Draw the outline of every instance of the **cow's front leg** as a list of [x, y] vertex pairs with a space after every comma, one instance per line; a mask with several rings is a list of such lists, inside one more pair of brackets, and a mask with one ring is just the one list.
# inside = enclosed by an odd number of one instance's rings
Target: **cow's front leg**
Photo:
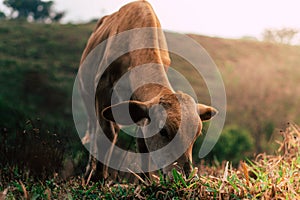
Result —
[[[119, 130], [119, 128], [117, 124], [112, 122], [104, 121], [102, 121], [102, 122], [105, 128], [106, 126], [107, 128], [104, 132], [106, 136], [110, 141], [111, 142], [107, 151], [105, 154], [105, 163], [107, 163], [109, 165], [110, 160], [111, 161], [114, 149], [114, 147], [116, 144], [118, 136]], [[103, 166], [103, 174], [104, 178], [106, 178], [110, 177], [111, 179], [116, 180], [118, 173], [119, 172], [115, 170], [108, 167], [110, 166], [104, 165]]]
[[[150, 161], [150, 157], [148, 156], [150, 155], [146, 156], [148, 154], [145, 154], [140, 158], [142, 159], [141, 162], [142, 165], [141, 168], [143, 170], [142, 174], [141, 174], [143, 178], [150, 178], [149, 167]], [[147, 146], [146, 146], [144, 138], [137, 138], [137, 142], [138, 152], [141, 153], [149, 153]], [[139, 127], [138, 131], [141, 132], [141, 130]], [[138, 135], [140, 134], [139, 132]]]

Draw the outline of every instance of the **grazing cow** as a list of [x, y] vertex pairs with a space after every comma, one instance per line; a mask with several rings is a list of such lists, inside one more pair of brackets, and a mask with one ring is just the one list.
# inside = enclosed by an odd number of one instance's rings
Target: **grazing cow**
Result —
[[[119, 11], [111, 15], [103, 17], [98, 23], [97, 26], [90, 37], [82, 56], [81, 62], [82, 66], [89, 54], [102, 42], [109, 38], [125, 31], [148, 27], [156, 28], [146, 34], [152, 46], [151, 48], [137, 49], [124, 54], [113, 61], [103, 72], [96, 88], [95, 105], [97, 117], [103, 132], [112, 143], [115, 144], [117, 135], [121, 125], [129, 125], [133, 123], [137, 123], [143, 126], [139, 130], [141, 134], [147, 135], [149, 131], [147, 124], [151, 123], [153, 127], [159, 127], [158, 132], [150, 137], [140, 138], [137, 139], [137, 147], [139, 152], [144, 153], [155, 151], [167, 145], [178, 135], [179, 136], [178, 149], [187, 140], [191, 132], [195, 132], [192, 138], [188, 139], [192, 142], [179, 157], [174, 160], [181, 169], [187, 174], [191, 173], [192, 153], [192, 147], [194, 142], [201, 131], [202, 127], [202, 121], [208, 120], [218, 112], [214, 108], [201, 104], [197, 104], [191, 96], [182, 92], [175, 92], [172, 88], [165, 72], [170, 65], [170, 60], [164, 35], [160, 27], [160, 23], [155, 14], [150, 4], [145, 1], [136, 1], [123, 6]], [[129, 75], [129, 85], [132, 93], [130, 100], [122, 101], [112, 104], [111, 98], [115, 85], [121, 78], [125, 74], [139, 68], [138, 74]], [[91, 154], [86, 171], [86, 179], [90, 174], [96, 179], [108, 178], [108, 168], [94, 158]], [[100, 61], [114, 54], [114, 50], [107, 41], [105, 49], [100, 57]], [[133, 36], [120, 41], [120, 46], [125, 48], [136, 42], [136, 38]], [[91, 151], [95, 152], [99, 148], [98, 141], [93, 139], [93, 129], [90, 129], [91, 146], [90, 144]], [[124, 108], [129, 108], [130, 118], [123, 116], [122, 112]], [[163, 167], [163, 172], [167, 174], [171, 170], [173, 165], [168, 165]], [[150, 80], [155, 80], [154, 82], [141, 85], [145, 79]], [[84, 91], [85, 84], [81, 84], [83, 96], [85, 96]], [[148, 165], [149, 160], [145, 159], [142, 163]], [[165, 152], [167, 156], [172, 156], [172, 152]], [[107, 148], [104, 154], [110, 154]], [[165, 116], [164, 120], [162, 125], [162, 116]], [[188, 122], [182, 126], [183, 121]], [[144, 65], [147, 67], [140, 67]], [[104, 67], [100, 65], [99, 68]]]

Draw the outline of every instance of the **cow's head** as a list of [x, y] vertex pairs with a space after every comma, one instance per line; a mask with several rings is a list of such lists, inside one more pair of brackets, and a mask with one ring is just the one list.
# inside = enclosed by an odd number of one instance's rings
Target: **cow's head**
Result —
[[[178, 135], [176, 142], [173, 145], [172, 151], [164, 151], [162, 157], [167, 157], [171, 159], [174, 157], [174, 162], [176, 162], [178, 167], [184, 171], [187, 176], [192, 170], [191, 164], [192, 162], [192, 148], [196, 138], [200, 135], [202, 127], [202, 122], [211, 119], [218, 111], [212, 107], [201, 104], [197, 104], [191, 96], [181, 92], [169, 93], [161, 95], [148, 102], [128, 101], [113, 105], [106, 108], [102, 111], [102, 116], [107, 120], [116, 122], [122, 125], [129, 125], [135, 123], [145, 122], [149, 125], [142, 127], [143, 133], [145, 137], [145, 142], [149, 152], [153, 152], [162, 148], [169, 144]], [[175, 165], [169, 164], [171, 165], [164, 165], [163, 171], [167, 175], [174, 166]], [[185, 148], [184, 153], [179, 156], [173, 152], [181, 148]], [[124, 114], [124, 110], [128, 111], [128, 107], [131, 118]], [[164, 162], [160, 160], [159, 162]]]

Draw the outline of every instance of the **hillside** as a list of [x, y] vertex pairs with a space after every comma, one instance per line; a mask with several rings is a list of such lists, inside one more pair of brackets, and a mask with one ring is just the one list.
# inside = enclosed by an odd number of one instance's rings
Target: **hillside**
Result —
[[[300, 46], [291, 46], [253, 41], [239, 40], [232, 40], [217, 38], [212, 38], [194, 35], [189, 35], [202, 45], [209, 53], [219, 68], [223, 77], [225, 83], [227, 99], [227, 124], [236, 124], [249, 130], [257, 141], [262, 140], [270, 141], [273, 132], [284, 128], [288, 122], [295, 122], [299, 123], [300, 117], [299, 107], [300, 105], [300, 88], [297, 83], [300, 81]], [[256, 151], [263, 151], [264, 141], [262, 144], [256, 143]]]
[[[80, 58], [86, 42], [95, 24], [74, 25], [70, 24], [64, 25], [54, 24], [50, 25], [25, 23], [18, 21], [1, 21], [0, 28], [0, 123], [1, 130], [12, 132], [26, 128], [26, 120], [42, 120], [46, 128], [52, 131], [63, 133], [65, 137], [77, 138], [73, 124], [71, 112], [71, 95], [73, 83], [77, 71]], [[300, 47], [266, 43], [254, 41], [238, 40], [233, 40], [194, 35], [189, 35], [206, 49], [218, 66], [224, 80], [226, 89], [228, 106], [226, 123], [226, 127], [235, 127], [235, 129], [247, 132], [255, 143], [255, 147], [244, 151], [257, 152], [271, 150], [268, 142], [272, 137], [273, 132], [284, 128], [287, 122], [300, 123], [300, 113], [299, 109], [300, 99], [300, 88], [297, 84], [300, 79]], [[209, 103], [208, 95], [203, 85], [197, 85], [193, 74], [193, 70], [185, 66], [185, 62], [179, 58], [172, 57], [174, 65], [193, 83], [198, 95], [205, 103]]]

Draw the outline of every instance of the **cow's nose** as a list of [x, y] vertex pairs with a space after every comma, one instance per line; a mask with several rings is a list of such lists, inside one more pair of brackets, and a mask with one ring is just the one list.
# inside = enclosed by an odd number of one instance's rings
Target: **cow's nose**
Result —
[[187, 178], [188, 178], [193, 169], [192, 168], [191, 164], [189, 163], [191, 162], [186, 162], [183, 167], [184, 172]]

